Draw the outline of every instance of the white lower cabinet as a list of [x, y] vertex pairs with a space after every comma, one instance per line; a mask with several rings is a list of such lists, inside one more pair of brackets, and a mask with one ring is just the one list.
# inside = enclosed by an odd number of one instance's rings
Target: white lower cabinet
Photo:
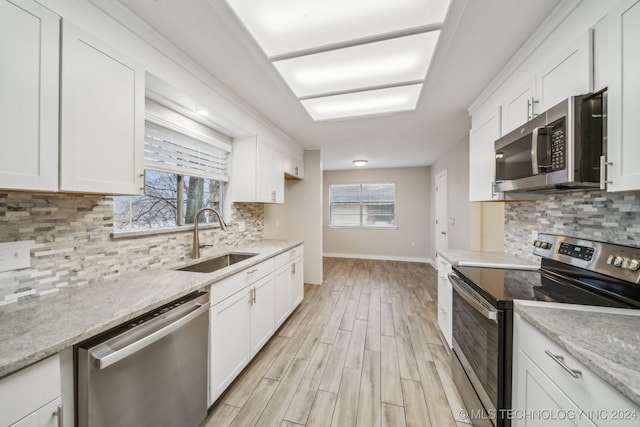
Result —
[[636, 425], [640, 416], [640, 408], [603, 380], [583, 364], [521, 317], [518, 313], [514, 313], [514, 324], [512, 405], [513, 409], [512, 425], [516, 427], [551, 426], [565, 426], [569, 425], [582, 426], [623, 426]]
[[303, 249], [303, 247], [299, 246], [276, 257], [275, 288], [275, 311], [276, 327], [279, 327], [300, 303], [303, 299], [304, 295]]
[[[216, 400], [273, 335], [278, 326], [283, 323], [302, 299], [303, 293], [302, 258], [303, 246], [301, 245], [282, 254], [219, 281], [212, 285], [210, 289], [211, 308], [210, 313], [209, 366], [209, 406]], [[283, 260], [289, 261], [283, 266]]]
[[209, 404], [213, 403], [217, 398], [250, 361], [250, 344], [249, 346], [251, 321], [249, 289], [243, 289], [225, 300], [211, 307], [210, 314], [210, 353], [209, 357], [210, 371]]
[[437, 271], [438, 279], [438, 292], [437, 296], [438, 308], [438, 325], [450, 348], [452, 348], [452, 286], [448, 278], [448, 274], [452, 272], [452, 265], [440, 255], [438, 257]]
[[57, 398], [47, 404], [33, 413], [10, 426], [11, 427], [57, 427], [60, 425], [58, 420], [60, 416], [61, 398]]
[[251, 352], [251, 358], [257, 353], [273, 334], [275, 329], [274, 312], [274, 278], [271, 274], [257, 282], [251, 286], [252, 299], [251, 306], [251, 325], [250, 330]]
[[21, 427], [52, 427], [61, 425], [59, 419], [62, 410], [61, 391], [60, 358], [57, 354], [8, 376], [0, 380], [0, 426]]

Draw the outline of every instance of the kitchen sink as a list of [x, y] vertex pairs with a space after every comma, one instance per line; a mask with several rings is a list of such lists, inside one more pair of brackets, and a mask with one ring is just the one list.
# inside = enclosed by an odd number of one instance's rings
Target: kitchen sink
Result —
[[176, 269], [180, 271], [186, 271], [206, 273], [210, 273], [240, 262], [257, 255], [256, 253], [229, 253], [194, 264]]

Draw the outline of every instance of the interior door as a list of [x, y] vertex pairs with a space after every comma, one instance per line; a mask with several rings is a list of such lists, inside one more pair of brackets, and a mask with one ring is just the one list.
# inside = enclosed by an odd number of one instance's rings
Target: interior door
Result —
[[447, 177], [447, 170], [445, 170], [436, 175], [436, 184], [435, 188], [436, 192], [436, 223], [435, 227], [436, 233], [436, 251], [447, 250], [449, 242], [448, 229], [448, 216]]

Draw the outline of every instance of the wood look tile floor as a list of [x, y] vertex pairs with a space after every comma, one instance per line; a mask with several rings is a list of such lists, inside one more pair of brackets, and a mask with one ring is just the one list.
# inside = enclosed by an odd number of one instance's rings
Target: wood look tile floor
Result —
[[305, 285], [304, 301], [213, 406], [201, 427], [246, 426], [364, 426], [469, 427], [460, 416], [463, 405], [450, 373], [450, 353], [437, 326], [437, 273], [429, 264], [334, 258], [324, 258], [324, 282], [321, 286]]

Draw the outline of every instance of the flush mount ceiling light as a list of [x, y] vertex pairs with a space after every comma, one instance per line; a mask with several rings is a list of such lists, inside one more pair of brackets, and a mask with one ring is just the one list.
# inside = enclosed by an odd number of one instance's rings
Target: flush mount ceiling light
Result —
[[359, 167], [365, 166], [368, 162], [367, 160], [355, 160], [352, 162], [354, 166]]
[[408, 111], [415, 109], [422, 88], [422, 84], [394, 87], [375, 90], [347, 93], [331, 96], [300, 100], [313, 119], [317, 121], [338, 119], [348, 117], [357, 117], [384, 114], [393, 112]]
[[[259, 45], [314, 120], [332, 120], [415, 109], [437, 42], [450, 0], [352, 0], [346, 2], [342, 0], [262, 0], [258, 2], [247, 0], [225, 0]], [[379, 90], [408, 87], [418, 88], [417, 96], [409, 102], [408, 98], [381, 101]], [[370, 97], [360, 95], [371, 91]], [[337, 106], [339, 101], [346, 103], [341, 107]]]

